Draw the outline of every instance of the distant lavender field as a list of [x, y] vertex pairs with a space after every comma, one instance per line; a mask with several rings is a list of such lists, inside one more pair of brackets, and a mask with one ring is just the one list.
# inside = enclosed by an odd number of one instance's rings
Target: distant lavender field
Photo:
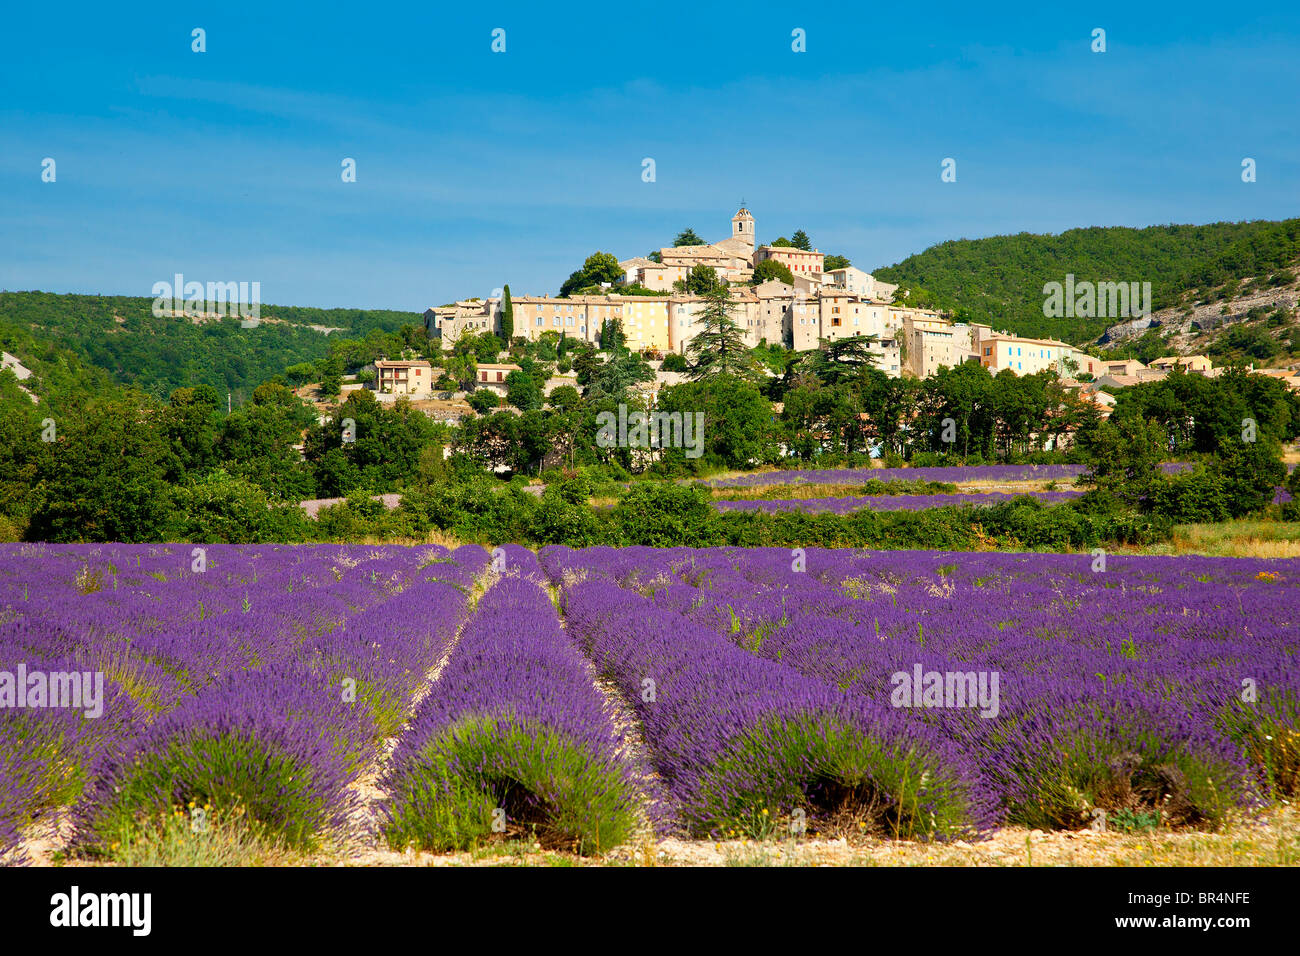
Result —
[[975, 481], [1013, 481], [1074, 479], [1085, 471], [1082, 465], [993, 465], [989, 466], [965, 466], [831, 469], [823, 470], [801, 469], [764, 472], [707, 482], [714, 487], [751, 487], [775, 484], [791, 484], [810, 483], [823, 484], [864, 482], [871, 479], [884, 481], [915, 480], [952, 482]]
[[[827, 513], [844, 514], [864, 509], [880, 511], [907, 510], [911, 511], [946, 506], [969, 505], [991, 505], [1023, 496], [1009, 493], [992, 492], [988, 493], [962, 493], [927, 495], [900, 495], [858, 496], [811, 499], [721, 501], [713, 502], [716, 509], [723, 511], [802, 511], [808, 513]], [[1075, 499], [1084, 493], [1079, 491], [1057, 491], [1053, 492], [1038, 492], [1028, 495], [1046, 504], [1054, 504]]]
[[[785, 484], [842, 484], [861, 483], [873, 479], [882, 481], [913, 480], [951, 482], [992, 481], [996, 482], [1070, 480], [1082, 475], [1086, 469], [1081, 465], [992, 465], [988, 466], [960, 466], [828, 469], [824, 470], [798, 469], [763, 472], [705, 482], [713, 487], [754, 487]], [[1187, 463], [1174, 462], [1161, 465], [1166, 474], [1176, 473], [1190, 467]]]

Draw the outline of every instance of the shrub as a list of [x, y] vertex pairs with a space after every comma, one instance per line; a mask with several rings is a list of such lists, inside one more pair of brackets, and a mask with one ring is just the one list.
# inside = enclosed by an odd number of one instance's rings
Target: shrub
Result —
[[374, 753], [374, 729], [367, 710], [352, 707], [330, 691], [323, 675], [289, 665], [231, 676], [187, 701], [124, 750], [104, 753], [96, 767], [95, 781], [76, 813], [79, 845], [101, 852], [179, 811], [187, 815], [199, 807], [219, 813], [242, 813], [249, 822], [291, 847], [314, 848], [322, 835], [342, 825], [351, 804], [346, 788]]
[[474, 411], [481, 415], [499, 407], [500, 403], [499, 397], [492, 389], [476, 389], [468, 398], [467, 402]]
[[615, 771], [554, 730], [537, 725], [518, 726], [506, 717], [470, 717], [425, 744], [396, 778], [384, 834], [393, 848], [413, 846], [433, 850], [468, 849], [493, 836], [494, 811], [500, 808], [511, 831], [535, 835], [543, 845], [593, 853], [623, 843], [635, 824], [634, 799], [626, 781]]
[[628, 544], [658, 547], [689, 546], [705, 546], [710, 543], [711, 529], [715, 517], [709, 493], [701, 488], [674, 484], [641, 482], [636, 484], [626, 493], [613, 510], [612, 518], [622, 540]]

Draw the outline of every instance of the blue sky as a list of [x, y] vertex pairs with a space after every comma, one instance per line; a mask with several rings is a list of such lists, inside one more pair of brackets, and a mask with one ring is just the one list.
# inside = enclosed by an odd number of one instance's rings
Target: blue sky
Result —
[[[553, 292], [592, 250], [640, 256], [689, 225], [710, 241], [721, 239], [742, 196], [755, 216], [760, 243], [804, 228], [817, 246], [871, 270], [948, 239], [1085, 227], [1300, 216], [1300, 4], [848, 4], [575, 4], [315, 4], [312, 12], [230, 2], [217, 4], [10, 5], [0, 28], [0, 288], [143, 295], [178, 271], [198, 281], [259, 281], [264, 303], [415, 310], [510, 285], [515, 294]], [[939, 180], [944, 157], [957, 160], [957, 183]], [[340, 181], [344, 157], [357, 160], [357, 183]], [[1242, 158], [1257, 160], [1257, 182], [1241, 182]], [[41, 183], [43, 158], [57, 160], [57, 182]], [[190, 51], [194, 27], [206, 29], [207, 53]], [[1106, 29], [1107, 52], [1090, 51], [1092, 29]], [[493, 54], [491, 32], [506, 30], [506, 53]], [[806, 53], [790, 49], [795, 28], [806, 30]], [[641, 181], [645, 157], [656, 162], [656, 182]]]

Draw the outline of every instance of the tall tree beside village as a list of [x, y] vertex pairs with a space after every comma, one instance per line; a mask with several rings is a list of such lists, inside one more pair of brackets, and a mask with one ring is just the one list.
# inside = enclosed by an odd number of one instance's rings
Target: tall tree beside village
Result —
[[512, 340], [514, 332], [513, 309], [509, 285], [507, 284], [503, 287], [502, 320], [501, 326], [503, 342], [508, 346]]
[[722, 285], [703, 294], [704, 306], [696, 318], [701, 327], [687, 348], [686, 355], [691, 364], [688, 375], [695, 380], [726, 374], [749, 380], [756, 378], [754, 361], [743, 339], [743, 333], [731, 316], [735, 307], [728, 286]]
[[811, 370], [825, 384], [833, 386], [859, 378], [863, 369], [874, 367], [880, 356], [870, 350], [870, 344], [878, 340], [878, 335], [865, 336], [854, 336], [836, 340], [822, 340], [821, 347], [812, 357]]
[[601, 327], [598, 333], [598, 343], [602, 351], [614, 353], [626, 350], [626, 337], [620, 320], [611, 318], [603, 320]]
[[609, 253], [597, 251], [587, 258], [581, 268], [574, 271], [562, 285], [560, 291], [560, 297], [568, 297], [576, 293], [580, 293], [587, 289], [598, 291], [602, 283], [613, 283], [622, 279], [623, 273], [616, 257]]
[[791, 243], [793, 247], [805, 251], [812, 251], [812, 246], [810, 238], [803, 229], [799, 229], [791, 236]]
[[692, 228], [688, 227], [678, 234], [673, 243], [674, 247], [707, 245], [705, 242]]

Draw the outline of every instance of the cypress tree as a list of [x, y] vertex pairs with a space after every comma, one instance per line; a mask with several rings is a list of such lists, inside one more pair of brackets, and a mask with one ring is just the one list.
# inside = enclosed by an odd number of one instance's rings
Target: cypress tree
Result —
[[514, 330], [513, 315], [513, 310], [508, 283], [503, 290], [502, 316], [501, 325], [502, 337], [507, 347], [508, 347], [513, 337]]

